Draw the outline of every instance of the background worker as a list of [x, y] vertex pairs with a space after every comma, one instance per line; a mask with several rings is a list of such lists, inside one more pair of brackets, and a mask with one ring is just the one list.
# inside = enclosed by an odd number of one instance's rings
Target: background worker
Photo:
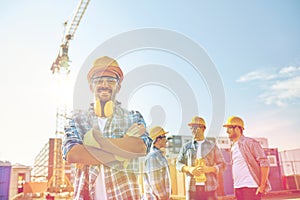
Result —
[[116, 60], [106, 56], [96, 59], [87, 76], [91, 91], [94, 97], [94, 102], [88, 110], [74, 110], [68, 126], [65, 129], [65, 135], [62, 146], [64, 158], [70, 163], [74, 163], [78, 164], [74, 186], [74, 199], [89, 199], [104, 200], [109, 199], [118, 200], [141, 199], [141, 192], [138, 181], [136, 169], [138, 169], [139, 164], [137, 156], [145, 155], [151, 144], [151, 140], [146, 132], [144, 119], [140, 113], [136, 111], [129, 111], [121, 107], [121, 103], [117, 102], [115, 98], [120, 89], [123, 78], [123, 73]]
[[149, 136], [153, 141], [150, 152], [148, 154], [145, 159], [144, 174], [143, 178], [144, 182], [144, 200], [166, 200], [170, 199], [171, 191], [171, 182], [169, 169], [168, 165], [168, 161], [164, 155], [164, 149], [167, 144], [167, 140], [166, 136], [167, 132], [162, 128], [158, 126], [154, 126], [156, 127], [151, 128], [149, 132]]
[[237, 200], [248, 200], [246, 199], [260, 200], [263, 193], [264, 193], [270, 190], [270, 184], [268, 180], [269, 168], [269, 161], [265, 154], [263, 149], [259, 142], [254, 139], [247, 137], [243, 135], [244, 125], [243, 121], [240, 117], [234, 116], [228, 117], [227, 123], [222, 126], [227, 128], [228, 137], [232, 142], [231, 152], [232, 164], [232, 171], [234, 184], [235, 194]]
[[193, 137], [192, 141], [186, 143], [182, 146], [177, 159], [176, 166], [177, 170], [186, 173], [186, 199], [189, 200], [199, 199], [208, 200], [217, 200], [217, 195], [216, 191], [218, 186], [217, 174], [224, 170], [226, 166], [222, 153], [216, 144], [210, 141], [205, 138], [204, 133], [206, 128], [206, 124], [204, 119], [195, 115], [192, 120], [188, 125], [191, 129]]

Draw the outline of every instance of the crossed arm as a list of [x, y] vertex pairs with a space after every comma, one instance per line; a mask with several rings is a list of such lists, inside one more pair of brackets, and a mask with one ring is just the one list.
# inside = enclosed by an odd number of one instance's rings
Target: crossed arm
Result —
[[147, 146], [143, 140], [140, 136], [146, 132], [144, 125], [133, 124], [127, 131], [123, 138], [108, 138], [100, 137], [100, 133], [94, 129], [92, 131], [95, 141], [93, 141], [92, 145], [86, 145], [84, 141], [83, 144], [77, 144], [71, 147], [71, 148], [66, 154], [66, 160], [70, 163], [93, 164], [105, 164], [116, 160], [121, 157], [127, 159], [145, 155], [147, 150]]

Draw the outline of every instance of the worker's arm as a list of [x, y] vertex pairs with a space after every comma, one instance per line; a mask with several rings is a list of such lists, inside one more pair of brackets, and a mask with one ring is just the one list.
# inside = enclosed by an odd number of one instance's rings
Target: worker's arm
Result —
[[261, 193], [265, 193], [265, 190], [267, 183], [269, 172], [269, 167], [263, 167], [259, 168], [261, 169], [261, 181], [259, 186], [256, 192], [256, 194]]
[[[84, 132], [84, 128], [77, 121], [81, 121], [85, 120], [85, 113], [77, 112], [72, 116], [74, 117], [69, 119], [69, 125], [65, 129], [65, 133], [63, 142], [62, 146], [63, 154], [64, 159], [69, 162], [76, 163], [74, 162], [89, 164], [107, 163], [116, 160], [116, 157], [119, 156], [126, 158], [132, 158], [145, 155], [146, 151], [151, 145], [149, 138], [145, 130], [145, 125], [142, 125], [136, 123], [131, 126], [127, 131], [123, 138], [106, 138], [100, 136], [103, 135], [93, 129], [85, 133]], [[140, 116], [141, 119], [135, 121], [142, 121]], [[73, 119], [77, 119], [76, 121]]]
[[[114, 155], [108, 152], [98, 149], [98, 151], [95, 151], [95, 147], [90, 146], [84, 144], [84, 134], [85, 130], [83, 126], [81, 126], [79, 122], [85, 120], [86, 113], [83, 111], [77, 110], [72, 113], [73, 118], [68, 118], [68, 124], [65, 128], [65, 133], [62, 142], [62, 149], [63, 157], [66, 161], [70, 163], [93, 164], [98, 164], [102, 163], [103, 164], [108, 163], [115, 160]], [[88, 131], [85, 135], [92, 137], [92, 131]]]
[[89, 149], [93, 147], [87, 147], [81, 144], [76, 144], [78, 145], [74, 145], [66, 155], [66, 159], [68, 163], [72, 163], [91, 164], [105, 164], [116, 160], [113, 154], [109, 153], [99, 149], [97, 150], [94, 148], [91, 152], [91, 149]]
[[266, 188], [268, 185], [267, 180], [268, 182], [268, 178], [269, 172], [270, 162], [268, 158], [265, 154], [264, 150], [258, 141], [254, 140], [251, 144], [252, 155], [254, 155], [257, 162], [259, 163], [260, 167], [261, 175], [260, 180], [261, 180], [259, 184], [257, 189], [256, 194], [260, 193], [264, 193], [266, 192]]
[[132, 158], [140, 156], [145, 155], [146, 151], [146, 146], [144, 142], [141, 138], [137, 137], [129, 136], [124, 136], [124, 138], [105, 138], [101, 137], [96, 140], [99, 141], [99, 146], [91, 146], [79, 144], [73, 146], [66, 156], [66, 160], [70, 163], [94, 164], [101, 164], [99, 163], [105, 164], [116, 160], [116, 156], [120, 156], [126, 158]]
[[[129, 128], [123, 138], [108, 138], [100, 137], [101, 133], [95, 129], [93, 131], [93, 136], [98, 143], [101, 149], [108, 151], [119, 156], [132, 156], [145, 155], [147, 150], [147, 145], [143, 139], [143, 137], [148, 137], [144, 135], [146, 131], [146, 130], [143, 124], [137, 124], [135, 123]], [[126, 155], [129, 153], [131, 155]]]
[[200, 171], [196, 168], [198, 167], [188, 166], [186, 165], [182, 167], [181, 171], [185, 173], [189, 173], [191, 175], [195, 176], [199, 176], [200, 175]]
[[99, 144], [101, 149], [111, 151], [115, 149], [111, 149], [113, 144], [117, 149], [121, 149], [124, 151], [132, 153], [137, 153], [146, 154], [146, 152], [147, 148], [145, 143], [141, 137], [146, 131], [145, 126], [141, 124], [140, 125], [135, 123], [129, 128], [123, 138], [108, 138], [100, 137], [101, 133], [95, 129], [93, 131], [93, 135], [96, 140]]
[[[114, 138], [116, 139], [108, 138], [102, 138], [105, 140], [107, 139], [110, 143], [117, 147], [121, 150], [125, 152], [138, 154], [145, 155], [146, 153], [147, 148], [144, 142], [141, 138], [137, 137], [127, 136], [122, 137], [124, 138]], [[110, 147], [110, 146], [111, 145], [107, 146]], [[105, 148], [105, 146], [102, 147]]]

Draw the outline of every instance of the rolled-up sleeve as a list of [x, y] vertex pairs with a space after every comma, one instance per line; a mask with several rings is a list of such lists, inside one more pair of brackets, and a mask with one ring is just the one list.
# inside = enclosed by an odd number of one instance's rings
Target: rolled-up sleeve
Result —
[[226, 168], [226, 164], [222, 153], [218, 146], [216, 144], [215, 149], [215, 162], [218, 169], [217, 168], [217, 173], [221, 172], [219, 171], [224, 171]]
[[181, 146], [181, 148], [176, 161], [176, 169], [181, 172], [182, 172], [182, 168], [187, 164], [187, 159], [185, 153], [186, 149], [184, 145], [182, 148]]
[[263, 149], [258, 141], [254, 141], [252, 145], [253, 145], [252, 151], [253, 149], [255, 157], [255, 158], [258, 163], [259, 163], [260, 167], [268, 167], [270, 166], [270, 162], [268, 158], [265, 154], [264, 149]]
[[78, 126], [75, 121], [75, 118], [80, 114], [78, 113], [72, 113], [71, 115], [72, 117], [67, 119], [68, 122], [64, 130], [65, 132], [62, 143], [62, 150], [63, 158], [66, 159], [67, 152], [68, 153], [71, 149], [72, 147], [78, 144], [83, 144], [83, 137], [80, 133], [80, 130], [78, 130]]
[[[147, 153], [149, 152], [152, 144], [152, 140], [149, 136], [149, 133], [147, 131], [142, 135], [140, 136], [143, 141], [145, 144], [147, 149]], [[143, 117], [140, 112], [136, 111], [134, 113], [134, 119], [135, 123], [142, 124], [146, 127], [146, 123]]]

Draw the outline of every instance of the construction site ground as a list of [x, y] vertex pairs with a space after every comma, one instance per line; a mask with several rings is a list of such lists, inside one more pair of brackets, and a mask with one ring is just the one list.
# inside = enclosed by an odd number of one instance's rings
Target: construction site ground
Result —
[[[269, 194], [264, 195], [262, 199], [265, 200], [300, 200], [300, 190], [282, 190], [280, 191], [274, 191], [267, 193]], [[218, 200], [235, 200], [235, 197], [233, 196], [220, 196], [219, 195]], [[185, 200], [185, 197], [183, 196], [173, 196], [172, 200]]]

